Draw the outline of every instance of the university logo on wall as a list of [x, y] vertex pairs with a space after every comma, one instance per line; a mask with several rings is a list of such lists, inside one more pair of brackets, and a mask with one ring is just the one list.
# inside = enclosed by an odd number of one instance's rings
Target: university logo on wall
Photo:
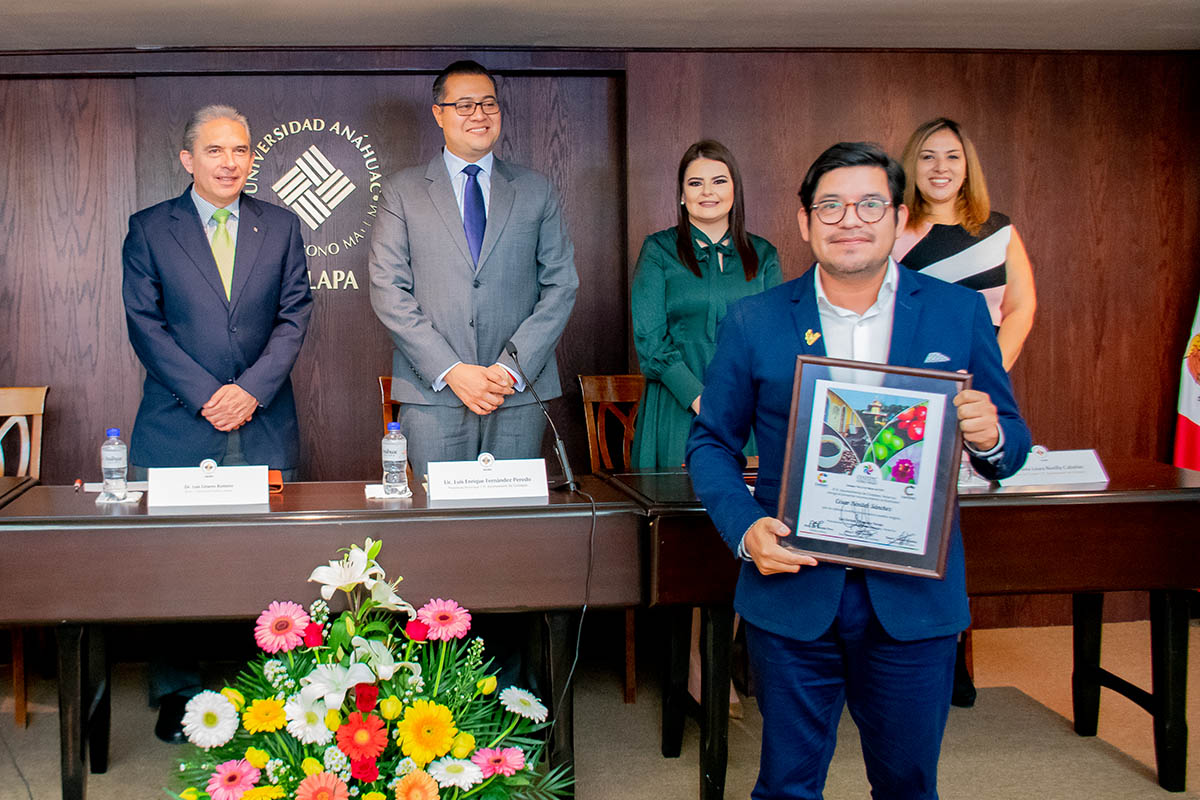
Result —
[[260, 136], [254, 144], [255, 159], [245, 191], [253, 195], [265, 188], [275, 196], [265, 198], [293, 210], [302, 221], [312, 289], [359, 289], [358, 274], [365, 272], [366, 248], [376, 216], [383, 172], [369, 134], [352, 122], [314, 117], [273, 122], [268, 132]]

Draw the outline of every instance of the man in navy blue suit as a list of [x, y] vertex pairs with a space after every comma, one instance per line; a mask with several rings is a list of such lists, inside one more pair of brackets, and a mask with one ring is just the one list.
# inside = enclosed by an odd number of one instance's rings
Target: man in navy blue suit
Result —
[[[875, 144], [843, 142], [828, 149], [811, 166], [800, 189], [799, 226], [818, 263], [799, 278], [731, 306], [718, 334], [717, 351], [705, 375], [705, 389], [688, 444], [688, 465], [694, 487], [722, 536], [743, 561], [734, 605], [747, 624], [747, 640], [765, 728], [755, 800], [821, 797], [843, 707], [847, 705], [860, 733], [873, 798], [935, 799], [937, 763], [950, 700], [956, 637], [969, 623], [961, 536], [956, 507], [944, 580], [823, 564], [779, 545], [789, 531], [776, 517], [796, 355], [806, 354], [972, 373], [974, 386], [954, 397], [963, 438], [975, 468], [987, 478], [1003, 478], [1021, 468], [1031, 437], [1018, 411], [983, 300], [974, 292], [899, 268], [889, 256], [897, 233], [906, 222], [903, 169]], [[744, 484], [742, 448], [752, 430], [759, 445], [760, 465], [754, 496]]]
[[[292, 212], [242, 194], [253, 160], [247, 119], [232, 107], [215, 105], [199, 109], [186, 126], [180, 160], [194, 181], [181, 196], [133, 214], [123, 249], [123, 295], [130, 341], [146, 372], [142, 398], [132, 432], [130, 457], [134, 479], [145, 480], [147, 467], [195, 466], [208, 457], [223, 465], [265, 464], [284, 473], [284, 480], [294, 480], [298, 464], [299, 432], [290, 374], [304, 339], [312, 305], [298, 217]], [[155, 734], [166, 741], [182, 741], [180, 722], [186, 700], [201, 689], [197, 670], [170, 647], [159, 647], [170, 661], [150, 665], [150, 701], [161, 708]]]
[[208, 106], [196, 112], [186, 128], [180, 160], [194, 182], [182, 195], [132, 215], [123, 250], [123, 295], [131, 344], [146, 370], [143, 394], [131, 438], [131, 461], [136, 479], [149, 467], [194, 466], [207, 457], [223, 465], [266, 464], [293, 478], [299, 458], [299, 432], [290, 375], [304, 338], [312, 306], [299, 220], [292, 212], [242, 194], [254, 158], [246, 118], [229, 106]]

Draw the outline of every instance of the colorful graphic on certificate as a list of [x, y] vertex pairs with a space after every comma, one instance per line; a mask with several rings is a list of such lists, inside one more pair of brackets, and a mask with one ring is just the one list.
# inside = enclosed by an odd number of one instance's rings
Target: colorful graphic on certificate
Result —
[[805, 474], [809, 479], [802, 490], [797, 530], [809, 537], [909, 553], [925, 554], [938, 462], [938, 452], [946, 400], [945, 395], [817, 379], [805, 461]]

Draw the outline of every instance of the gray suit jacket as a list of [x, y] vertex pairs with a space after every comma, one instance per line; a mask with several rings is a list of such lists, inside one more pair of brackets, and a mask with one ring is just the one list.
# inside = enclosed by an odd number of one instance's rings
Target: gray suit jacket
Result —
[[[399, 402], [426, 405], [462, 405], [449, 386], [435, 393], [431, 383], [456, 361], [487, 366], [498, 362], [513, 366], [503, 347], [511, 338], [522, 366], [541, 398], [552, 398], [562, 394], [554, 350], [573, 307], [578, 281], [559, 196], [543, 174], [495, 158], [492, 174], [488, 217], [477, 271], [473, 265], [450, 178], [440, 151], [426, 167], [416, 166], [393, 174], [385, 181], [369, 259], [372, 306], [394, 341], [392, 397]], [[529, 390], [507, 397], [505, 406], [534, 402]]]

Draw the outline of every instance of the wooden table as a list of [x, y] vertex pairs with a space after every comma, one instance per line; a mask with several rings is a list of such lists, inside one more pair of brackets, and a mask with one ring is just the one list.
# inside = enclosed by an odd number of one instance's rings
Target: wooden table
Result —
[[[385, 542], [379, 560], [390, 578], [405, 576], [399, 593], [417, 607], [432, 596], [451, 597], [474, 611], [570, 610], [582, 606], [590, 567], [590, 606], [630, 606], [642, 602], [641, 547], [645, 515], [628, 496], [589, 476], [580, 485], [596, 499], [594, 541], [591, 503], [575, 494], [553, 493], [548, 502], [479, 508], [433, 508], [417, 487], [412, 499], [367, 501], [360, 482], [287, 484], [282, 495], [272, 495], [270, 509], [242, 513], [219, 509], [193, 515], [147, 511], [144, 499], [135, 506], [95, 506], [95, 495], [77, 493], [70, 487], [35, 487], [0, 510], [0, 549], [10, 556], [0, 560], [0, 622], [54, 625], [57, 634], [63, 800], [83, 800], [86, 790], [86, 749], [90, 749], [92, 772], [106, 770], [110, 697], [101, 636], [88, 636], [96, 624], [141, 621], [253, 619], [273, 600], [316, 598], [317, 585], [305, 582], [312, 568], [338, 558], [338, 549], [370, 537]], [[557, 721], [550, 749], [556, 762], [571, 759], [571, 697], [564, 692], [573, 628], [569, 613], [549, 613], [544, 654], [550, 692], [547, 704]]]
[[[1165, 790], [1184, 791], [1186, 775], [1186, 689], [1189, 594], [1200, 585], [1200, 474], [1156, 462], [1129, 460], [1105, 464], [1111, 479], [1107, 486], [970, 489], [960, 495], [968, 593], [974, 595], [1065, 593], [1074, 594], [1074, 668], [1072, 678], [1075, 730], [1081, 735], [1096, 734], [1101, 686], [1110, 688], [1133, 700], [1153, 715], [1159, 783]], [[715, 800], [723, 796], [727, 751], [729, 648], [732, 631], [731, 605], [739, 566], [695, 498], [686, 472], [614, 474], [607, 479], [642, 504], [650, 514], [649, 603], [701, 607], [702, 705], [701, 734], [701, 798]], [[1103, 591], [1150, 590], [1153, 687], [1149, 693], [1102, 669], [1099, 662]], [[684, 652], [669, 669], [672, 679], [664, 698], [663, 755], [679, 755], [685, 697], [687, 628], [674, 632], [672, 646]]]
[[[14, 706], [15, 725], [23, 729], [28, 723], [27, 692], [24, 659], [24, 633], [19, 626], [12, 629], [10, 638], [12, 650]], [[36, 484], [38, 482], [30, 477], [0, 476], [0, 507], [2, 507]]]
[[34, 479], [28, 477], [0, 476], [0, 507], [2, 507], [26, 491], [37, 483]]

